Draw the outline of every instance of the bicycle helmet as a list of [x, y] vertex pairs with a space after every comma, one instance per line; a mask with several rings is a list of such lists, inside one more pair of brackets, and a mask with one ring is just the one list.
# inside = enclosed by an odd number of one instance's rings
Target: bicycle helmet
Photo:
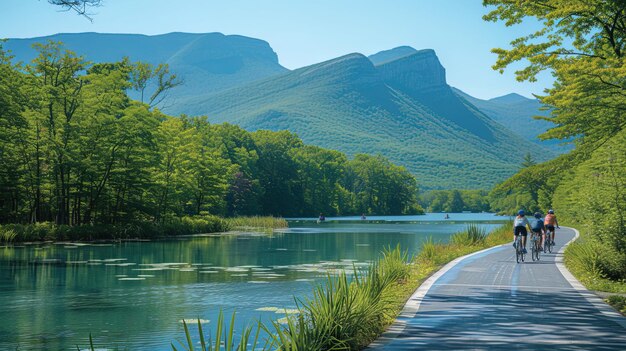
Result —
[[518, 213], [519, 216], [524, 216], [525, 215], [525, 211], [523, 210], [519, 210]]
[[535, 214], [534, 212], [534, 217], [538, 219], [541, 218], [541, 213], [537, 212]]
[[554, 214], [554, 210], [551, 209], [547, 212], [550, 214]]

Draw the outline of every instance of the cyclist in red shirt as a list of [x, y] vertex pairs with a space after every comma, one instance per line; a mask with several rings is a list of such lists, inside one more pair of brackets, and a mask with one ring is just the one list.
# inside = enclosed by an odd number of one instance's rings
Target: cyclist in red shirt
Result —
[[558, 224], [558, 221], [554, 212], [552, 209], [550, 209], [544, 219], [544, 223], [546, 228], [547, 233], [551, 233], [550, 238], [545, 238], [551, 240], [551, 244], [555, 246], [554, 237], [555, 239], [555, 226], [557, 227], [556, 228], [560, 228]]

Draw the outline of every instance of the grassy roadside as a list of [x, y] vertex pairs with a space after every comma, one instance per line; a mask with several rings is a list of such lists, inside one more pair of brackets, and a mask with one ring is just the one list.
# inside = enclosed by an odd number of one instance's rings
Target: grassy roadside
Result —
[[224, 218], [209, 215], [205, 216], [190, 216], [179, 218], [171, 218], [160, 223], [148, 221], [140, 221], [124, 224], [107, 224], [74, 226], [64, 225], [57, 225], [49, 222], [30, 224], [8, 224], [0, 226], [0, 243], [43, 241], [81, 241], [151, 239], [160, 237], [209, 233], [227, 232], [233, 230], [258, 230], [265, 231], [287, 227], [287, 222], [281, 218], [254, 216], [256, 217], [246, 217]]
[[446, 264], [459, 257], [487, 248], [502, 244], [508, 243], [512, 241], [512, 235], [511, 233], [512, 223], [506, 223], [488, 234], [475, 226], [469, 226], [465, 231], [454, 234], [449, 243], [435, 243], [431, 240], [424, 243], [421, 251], [412, 261], [409, 279], [403, 284], [399, 284], [394, 290], [394, 309], [392, 315], [394, 317], [386, 321], [384, 328], [386, 328], [392, 324], [403, 308], [406, 302], [416, 289], [429, 277], [436, 272]]
[[[612, 293], [617, 295], [610, 295], [604, 300], [622, 314], [626, 316], [626, 281], [615, 277], [623, 276], [626, 269], [622, 264], [624, 258], [618, 257], [619, 254], [597, 240], [586, 230], [579, 230], [580, 236], [578, 240], [569, 245], [565, 251], [564, 261], [567, 268], [587, 289], [604, 293]], [[577, 225], [570, 225], [578, 227]]]

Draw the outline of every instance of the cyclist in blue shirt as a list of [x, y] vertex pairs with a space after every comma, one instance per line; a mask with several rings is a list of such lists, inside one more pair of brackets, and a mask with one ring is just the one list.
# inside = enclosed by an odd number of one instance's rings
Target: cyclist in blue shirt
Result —
[[538, 235], [540, 239], [540, 244], [538, 249], [543, 251], [543, 246], [545, 238], [545, 234], [546, 230], [543, 219], [542, 220], [541, 215], [538, 211], [534, 214], [535, 220], [532, 221], [531, 229], [534, 235]]

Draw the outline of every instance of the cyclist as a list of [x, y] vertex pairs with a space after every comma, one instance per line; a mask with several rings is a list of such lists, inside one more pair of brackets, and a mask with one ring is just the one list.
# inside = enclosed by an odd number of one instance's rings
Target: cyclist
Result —
[[551, 233], [551, 237], [548, 237], [549, 240], [551, 240], [551, 245], [555, 245], [554, 239], [555, 235], [555, 226], [556, 224], [556, 228], [560, 228], [558, 224], [558, 221], [554, 212], [551, 208], [545, 217], [544, 221], [546, 229], [546, 233]]
[[526, 245], [527, 231], [526, 227], [530, 228], [530, 224], [528, 220], [525, 216], [525, 210], [519, 210], [517, 216], [514, 221], [514, 246], [515, 244], [515, 236], [522, 235], [522, 240], [523, 252], [527, 254]]
[[534, 215], [535, 219], [532, 223], [531, 227], [533, 235], [538, 235], [539, 237], [540, 242], [538, 250], [543, 250], [543, 246], [545, 238], [545, 231], [544, 220], [541, 219], [541, 215], [538, 211]]

